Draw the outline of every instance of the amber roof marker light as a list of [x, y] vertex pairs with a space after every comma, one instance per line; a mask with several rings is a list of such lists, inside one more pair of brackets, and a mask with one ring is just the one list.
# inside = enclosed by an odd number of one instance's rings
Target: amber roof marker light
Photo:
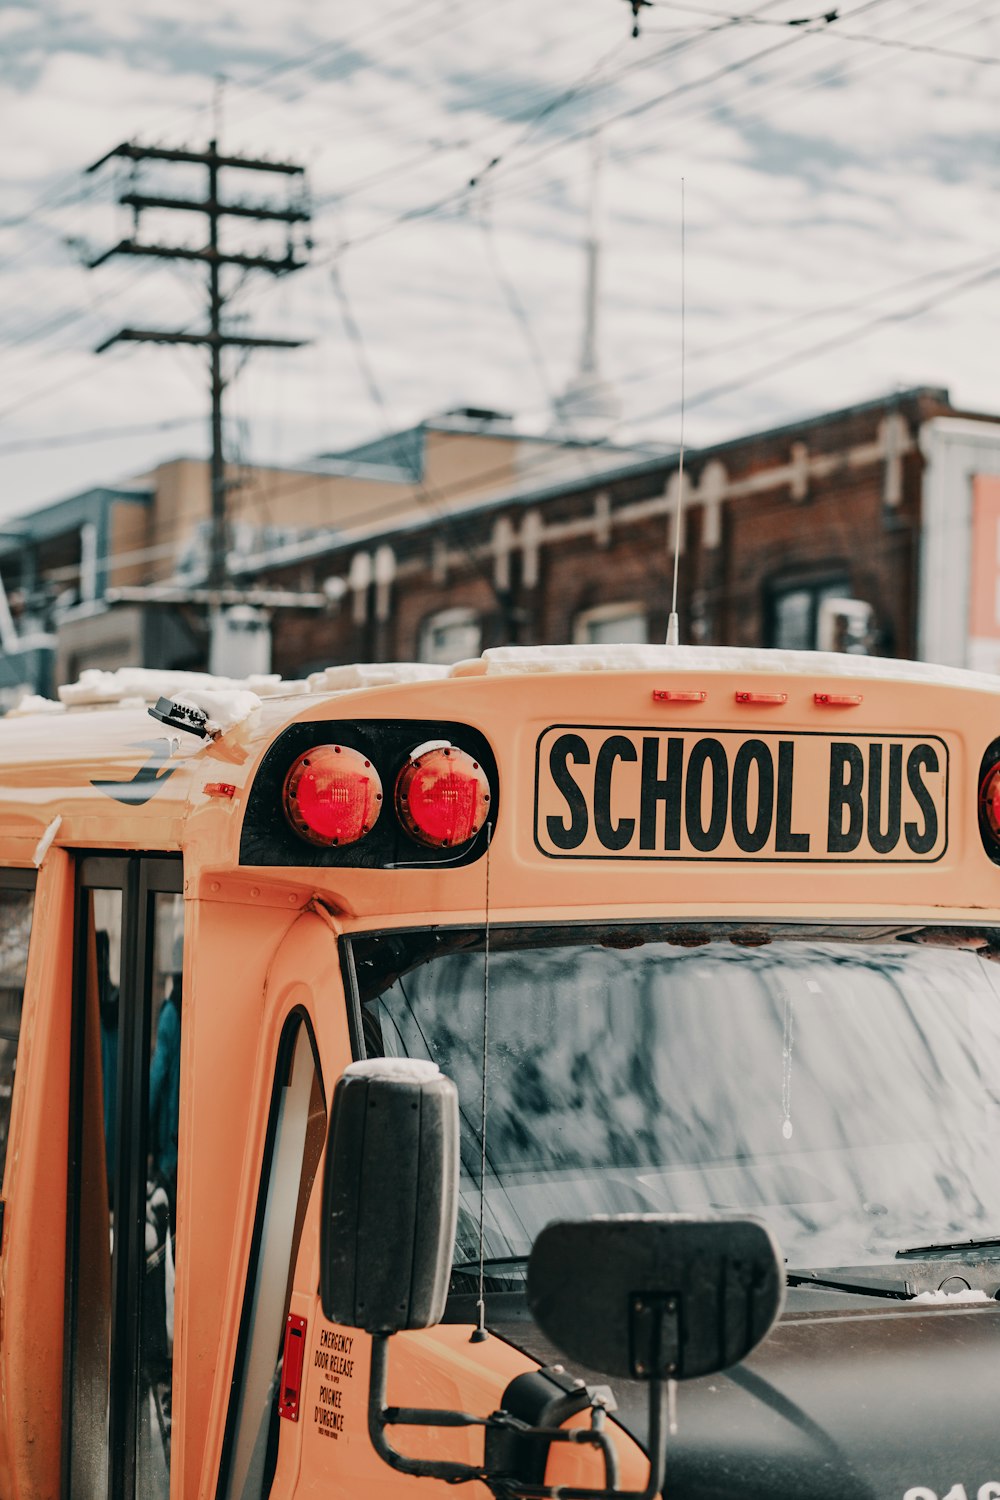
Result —
[[376, 822], [383, 804], [382, 782], [372, 762], [358, 750], [335, 744], [320, 744], [299, 755], [288, 771], [283, 787], [283, 804], [286, 817], [296, 833], [309, 842], [322, 847], [338, 847], [356, 842], [367, 834]]
[[467, 843], [481, 830], [489, 814], [491, 798], [489, 780], [483, 767], [472, 755], [447, 741], [427, 741], [414, 748], [400, 772], [395, 785], [395, 806], [400, 823], [413, 839], [427, 846], [441, 848], [457, 847]]

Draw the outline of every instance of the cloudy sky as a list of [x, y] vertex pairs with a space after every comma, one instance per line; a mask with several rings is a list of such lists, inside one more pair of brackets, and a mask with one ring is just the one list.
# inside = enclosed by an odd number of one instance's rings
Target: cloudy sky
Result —
[[[207, 376], [201, 351], [122, 345], [98, 357], [93, 348], [121, 326], [198, 329], [205, 313], [204, 271], [125, 257], [88, 271], [84, 261], [132, 232], [131, 214], [116, 203], [130, 172], [113, 162], [89, 176], [87, 166], [122, 141], [202, 148], [216, 128], [225, 150], [303, 163], [313, 212], [310, 268], [283, 279], [249, 276], [229, 304], [232, 329], [310, 340], [300, 352], [254, 354], [226, 394], [228, 451], [246, 462], [298, 462], [462, 403], [509, 409], [526, 429], [539, 430], [579, 359], [583, 268], [595, 131], [603, 158], [601, 366], [623, 401], [622, 442], [672, 444], [680, 434], [683, 198], [686, 439], [696, 445], [921, 383], [944, 386], [967, 408], [998, 410], [995, 344], [1000, 311], [996, 107], [1000, 78], [999, 0], [845, 0], [834, 20], [797, 0], [654, 0], [633, 40], [627, 0], [395, 0], [363, 7], [344, 0], [36, 0], [0, 4], [0, 105], [5, 145], [0, 235], [0, 516], [137, 472], [166, 457], [207, 451]], [[204, 227], [192, 216], [144, 213], [140, 238], [196, 245]], [[149, 166], [136, 181], [142, 191], [192, 194], [204, 190], [197, 170]], [[233, 173], [224, 191], [248, 201], [283, 201], [286, 181]], [[281, 228], [230, 226], [225, 247], [283, 252]]]

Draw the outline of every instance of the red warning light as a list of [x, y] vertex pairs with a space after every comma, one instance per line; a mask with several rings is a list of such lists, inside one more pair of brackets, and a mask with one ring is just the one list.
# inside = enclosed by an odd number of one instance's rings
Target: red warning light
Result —
[[465, 844], [478, 833], [487, 819], [490, 803], [489, 781], [480, 764], [468, 753], [449, 744], [436, 743], [412, 752], [396, 782], [395, 799], [398, 818], [413, 838], [426, 845], [445, 848]]
[[1000, 764], [995, 764], [987, 772], [982, 782], [979, 797], [982, 822], [991, 835], [995, 843], [1000, 844]]
[[296, 758], [286, 777], [283, 795], [286, 816], [297, 833], [311, 843], [326, 847], [347, 845], [357, 841], [370, 831], [380, 813], [383, 797], [381, 780], [374, 766], [361, 752], [344, 746], [327, 744], [315, 747]]

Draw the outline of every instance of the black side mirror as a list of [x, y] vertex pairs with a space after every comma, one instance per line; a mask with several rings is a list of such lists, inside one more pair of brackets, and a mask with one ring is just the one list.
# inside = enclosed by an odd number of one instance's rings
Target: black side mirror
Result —
[[582, 1365], [614, 1376], [648, 1381], [683, 1380], [714, 1373], [738, 1363], [765, 1338], [780, 1312], [785, 1291], [781, 1255], [770, 1231], [759, 1221], [736, 1217], [692, 1218], [685, 1216], [652, 1215], [594, 1219], [548, 1225], [537, 1238], [528, 1264], [527, 1302], [540, 1327], [560, 1350]]
[[433, 1063], [406, 1059], [381, 1059], [349, 1065], [335, 1087], [325, 1161], [321, 1240], [321, 1297], [324, 1316], [331, 1321], [377, 1334], [433, 1326], [443, 1315], [452, 1261], [458, 1202], [458, 1109], [456, 1088]]
[[666, 1468], [668, 1398], [672, 1382], [714, 1373], [735, 1365], [765, 1338], [780, 1313], [784, 1294], [783, 1262], [776, 1242], [762, 1222], [734, 1217], [697, 1219], [687, 1216], [649, 1215], [549, 1224], [536, 1239], [528, 1265], [527, 1300], [540, 1327], [565, 1354], [586, 1366], [616, 1376], [649, 1382], [649, 1476], [646, 1488], [630, 1500], [651, 1500], [662, 1493]]
[[[547, 1226], [535, 1241], [528, 1267], [528, 1301], [541, 1328], [569, 1358], [589, 1368], [650, 1383], [649, 1479], [641, 1493], [619, 1490], [613, 1443], [604, 1426], [604, 1397], [585, 1390], [591, 1410], [591, 1428], [565, 1427], [563, 1415], [537, 1424], [504, 1410], [482, 1417], [456, 1411], [387, 1406], [388, 1342], [393, 1332], [432, 1326], [443, 1316], [454, 1245], [458, 1191], [458, 1108], [456, 1087], [430, 1062], [387, 1059], [351, 1064], [335, 1087], [325, 1162], [321, 1240], [321, 1299], [325, 1318], [372, 1334], [367, 1426], [372, 1444], [384, 1462], [403, 1473], [455, 1483], [496, 1480], [505, 1494], [554, 1498], [561, 1492], [586, 1500], [657, 1500], [665, 1482], [668, 1384], [734, 1365], [765, 1337], [781, 1309], [784, 1285], [781, 1255], [767, 1228], [755, 1221], [737, 1218], [698, 1220], [681, 1216], [602, 1218]], [[504, 1462], [500, 1474], [491, 1466], [509, 1437], [590, 1444], [604, 1454], [606, 1483], [603, 1489], [552, 1489]], [[409, 1457], [392, 1448], [385, 1429], [397, 1427], [482, 1427], [490, 1442], [481, 1465]]]

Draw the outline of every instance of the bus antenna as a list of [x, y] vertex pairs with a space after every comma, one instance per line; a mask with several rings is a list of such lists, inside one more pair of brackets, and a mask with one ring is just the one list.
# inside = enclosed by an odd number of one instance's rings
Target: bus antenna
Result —
[[677, 504], [674, 514], [674, 553], [672, 601], [667, 630], [666, 645], [671, 646], [679, 644], [679, 630], [677, 608], [679, 563], [684, 493], [684, 468], [685, 366], [685, 213], [684, 178], [681, 177], [681, 309], [680, 435]]

